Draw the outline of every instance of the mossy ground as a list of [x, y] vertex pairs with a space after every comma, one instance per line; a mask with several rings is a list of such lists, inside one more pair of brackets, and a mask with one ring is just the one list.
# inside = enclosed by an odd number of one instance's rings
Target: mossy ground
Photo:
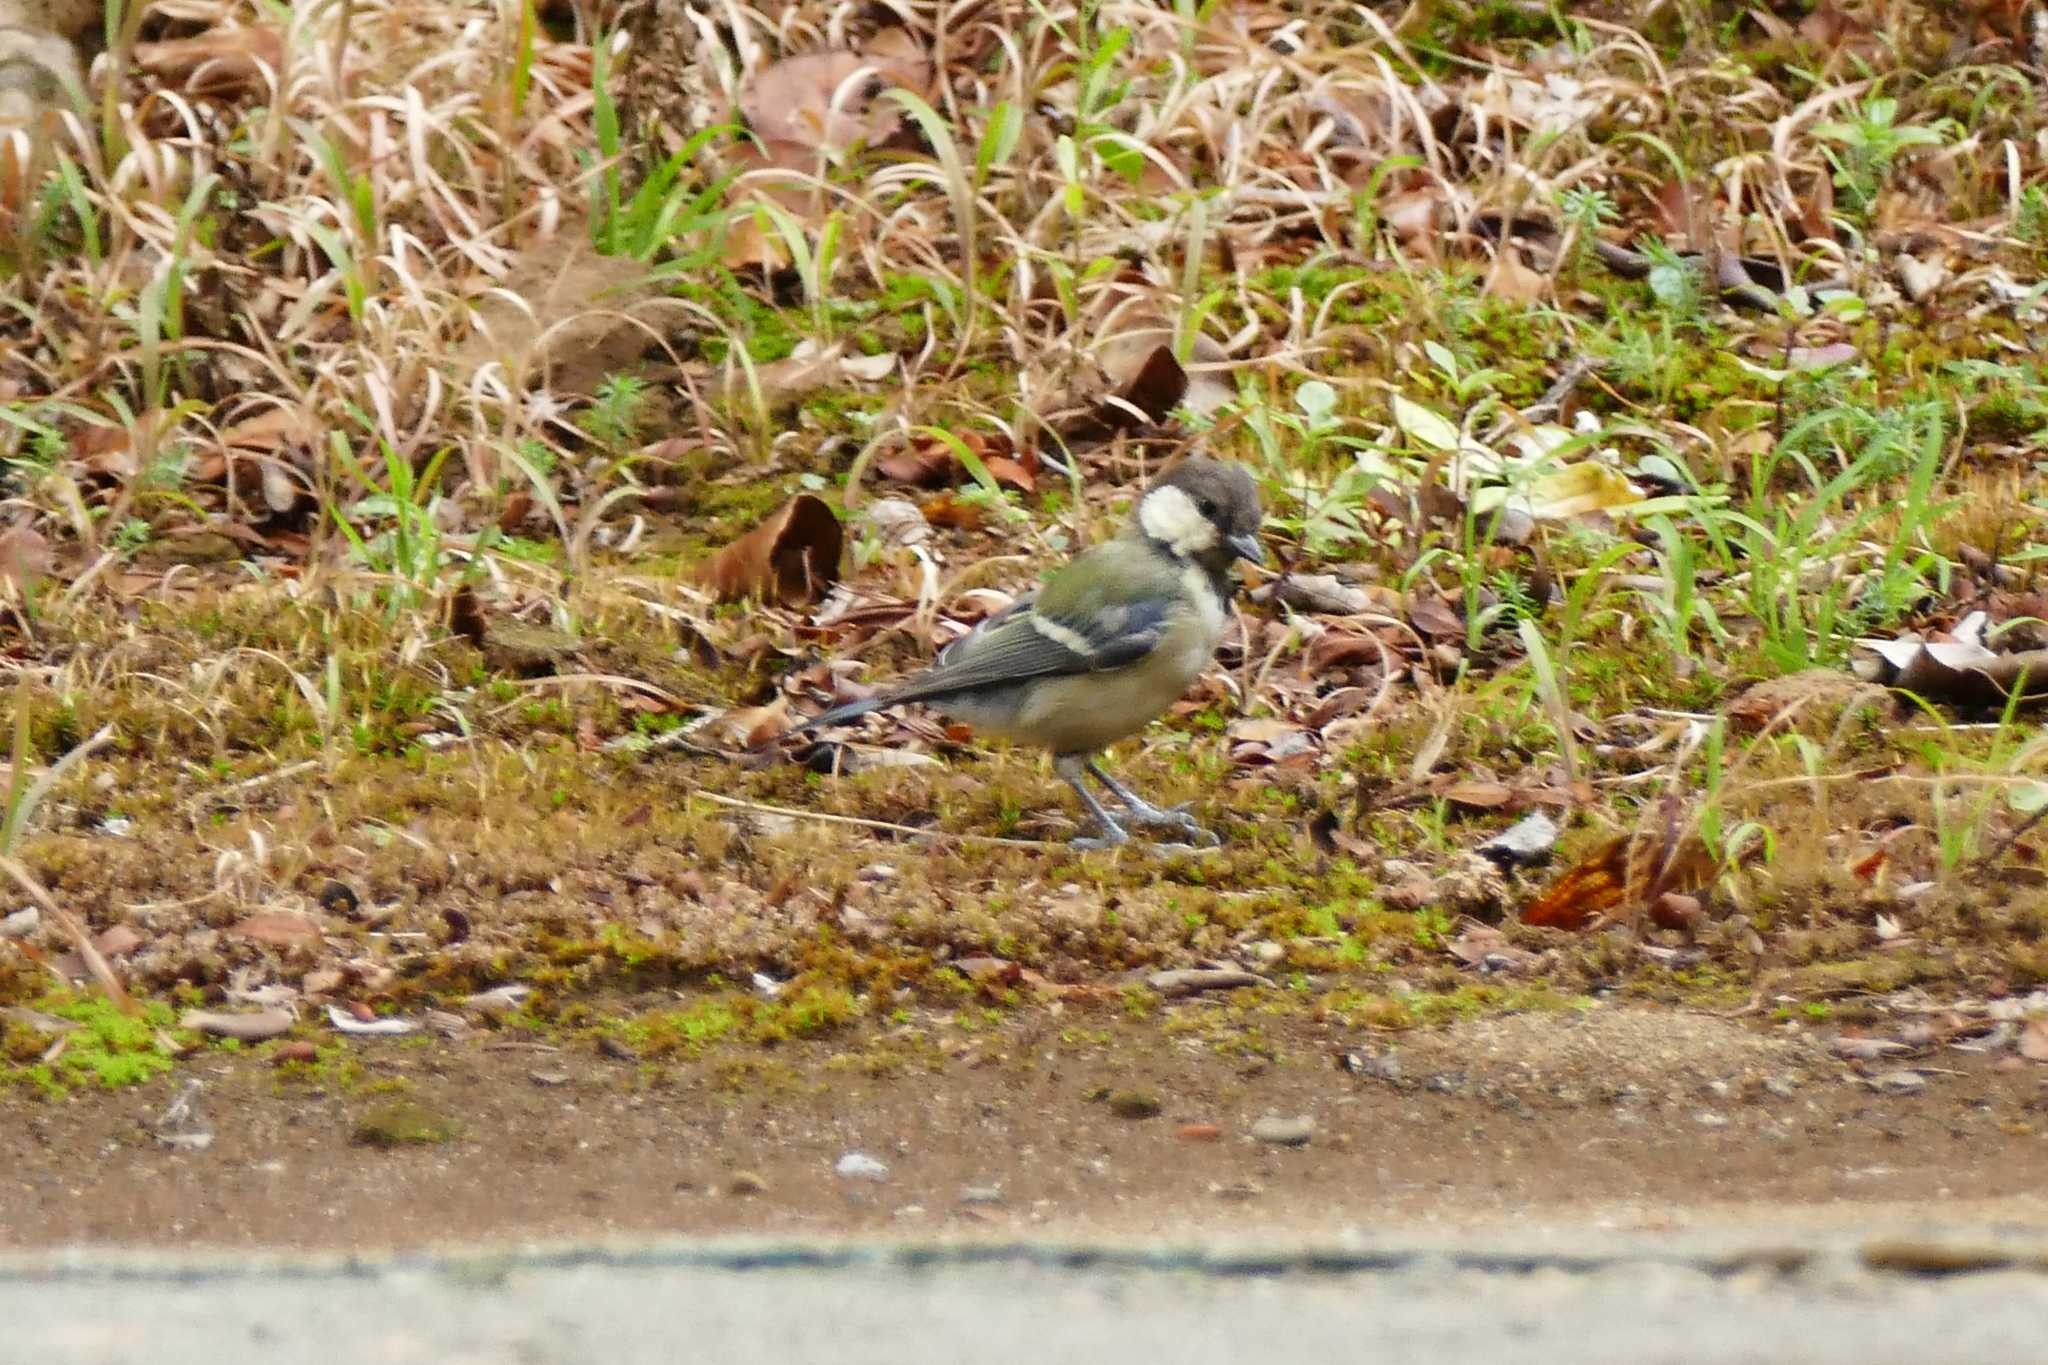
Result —
[[[943, 764], [830, 777], [763, 756], [609, 745], [670, 734], [701, 713], [785, 698], [790, 677], [838, 658], [839, 641], [790, 614], [706, 602], [689, 575], [801, 488], [836, 495], [888, 424], [1025, 429], [1071, 377], [1041, 358], [1078, 351], [1085, 320], [1044, 296], [1010, 297], [1022, 267], [989, 249], [978, 302], [940, 279], [975, 243], [929, 241], [929, 260], [859, 244], [811, 299], [782, 272], [704, 270], [670, 282], [692, 323], [662, 340], [687, 382], [623, 372], [510, 414], [429, 413], [421, 431], [532, 430], [518, 478], [495, 445], [422, 461], [458, 535], [408, 563], [394, 549], [399, 460], [331, 506], [303, 498], [238, 541], [211, 525], [220, 489], [80, 473], [85, 523], [118, 504], [126, 521], [65, 550], [52, 584], [12, 586], [1, 630], [30, 757], [50, 761], [108, 726], [108, 745], [40, 811], [18, 850], [27, 866], [93, 927], [136, 925], [145, 944], [120, 967], [153, 1009], [222, 1001], [237, 974], [288, 983], [339, 970], [342, 993], [410, 1014], [515, 981], [536, 993], [502, 1029], [613, 1040], [658, 1065], [842, 1037], [866, 1057], [901, 1010], [1050, 1011], [1063, 988], [1104, 989], [1137, 1018], [1157, 1012], [1135, 973], [1211, 960], [1255, 961], [1275, 986], [1217, 1002], [1217, 1045], [1254, 1047], [1267, 1018], [1387, 1031], [1615, 996], [1679, 1005], [1844, 1010], [1879, 992], [2014, 993], [2048, 982], [2048, 892], [2033, 873], [2042, 852], [2005, 798], [2032, 770], [2023, 720], [1940, 707], [1834, 728], [1652, 746], [1651, 727], [1705, 727], [1747, 681], [1845, 661], [1854, 640], [1953, 620], [1957, 563], [1980, 554], [2032, 592], [2048, 391], [2033, 368], [2039, 320], [2009, 295], [1909, 301], [1885, 277], [1897, 250], [1855, 254], [1893, 228], [1866, 215], [1836, 233], [1868, 308], [1794, 301], [1757, 313], [1613, 274], [1584, 251], [1556, 266], [1541, 302], [1493, 297], [1484, 248], [1470, 241], [1422, 259], [1380, 232], [1369, 195], [1323, 224], [1230, 221], [1193, 260], [1119, 241], [1079, 270], [1171, 280], [1206, 335], [1247, 339], [1234, 410], [1178, 432], [1258, 470], [1289, 567], [1455, 603], [1468, 631], [1406, 661], [1371, 720], [1296, 767], [1234, 766], [1230, 723], [1297, 712], [1316, 687], [1303, 622], [1270, 605], [1247, 609], [1271, 651], [1230, 660], [1180, 714], [1115, 759], [1156, 800], [1188, 801], [1227, 841], [1216, 853], [1076, 855], [1070, 802], [1035, 756], [935, 744]], [[1446, 862], [1513, 817], [1442, 796], [1381, 806], [1372, 797], [1420, 776], [1472, 773], [1521, 791], [1560, 791], [1560, 772], [1596, 795], [1572, 795], [1560, 866], [1648, 818], [1667, 794], [1767, 848], [1702, 889], [1713, 921], [1695, 933], [1566, 935], [1513, 923], [1547, 873], [1525, 874], [1480, 913], [1541, 963], [1513, 981], [1479, 975], [1445, 949], [1471, 926], [1452, 910], [1388, 905], [1384, 861]], [[1471, 516], [1411, 526], [1348, 503], [1348, 533], [1310, 538], [1298, 490], [1331, 489], [1367, 439], [1389, 443], [1389, 391], [1472, 428], [1505, 426], [1580, 360], [1593, 366], [1569, 402], [1626, 467], [1660, 466], [1695, 498], [1670, 527], [1565, 522], [1514, 548], [1489, 545]], [[931, 528], [943, 585], [1020, 587], [1128, 501], [1132, 463], [1121, 446], [1085, 454], [1097, 479], [1076, 504], [1059, 481]], [[1769, 123], [1695, 116], [1683, 81], [1649, 115], [1573, 131], [1631, 229], [1649, 223], [1648, 187], [1756, 152]], [[1563, 6], [1461, 2], [1407, 6], [1402, 68], [1442, 76], [1612, 39]], [[1770, 38], [1746, 5], [1662, 5], [1640, 50], [1787, 107], [1812, 96], [1811, 51]], [[1977, 97], [1985, 69], [1947, 65], [1942, 7], [1911, 5], [1875, 49], [1913, 124], [1950, 116], [1981, 146], [2033, 146], [2028, 115]], [[43, 1088], [144, 1078], [166, 1050], [96, 1018], [71, 1055], [8, 1026], [7, 1064]], [[807, 342], [906, 361], [886, 382], [719, 387], [703, 364], [782, 365]], [[321, 948], [270, 948], [227, 932], [253, 911], [315, 902], [340, 881], [358, 907], [320, 910]], [[1960, 157], [1940, 201], [1955, 216], [2011, 212], [2003, 160]], [[77, 472], [66, 426], [7, 464], [24, 509]], [[461, 587], [512, 625], [570, 639], [555, 657], [505, 650], [458, 622]], [[916, 600], [923, 566], [864, 544], [848, 571], [882, 600]], [[871, 678], [917, 662], [935, 642], [922, 620], [858, 644]], [[1317, 10], [1318, 38], [1365, 74], [1375, 36], [1354, 15]], [[2041, 242], [1977, 233], [1982, 271], [2037, 276]], [[43, 1000], [50, 973], [0, 947], [0, 1003]], [[1912, 525], [1913, 423], [1930, 412], [1941, 461]], [[1179, 204], [1104, 181], [1123, 225], [1164, 223]], [[558, 534], [538, 508], [488, 536], [525, 477], [567, 508]], [[1037, 215], [1046, 162], [986, 191], [992, 204]], [[155, 408], [126, 372], [79, 398], [110, 414]], [[1493, 146], [1444, 130], [1444, 153], [1483, 190]], [[1334, 388], [1331, 431], [1308, 433], [1297, 402], [1308, 380]], [[1560, 691], [1546, 698], [1525, 649], [1525, 623], [1549, 643]], [[84, 249], [62, 212], [36, 248], [55, 261]], [[935, 209], [939, 187], [904, 183], [884, 208]], [[816, 820], [822, 814], [936, 832], [930, 841]], [[1854, 542], [1811, 562], [1798, 549], [1848, 523]], [[963, 974], [970, 958], [997, 958], [1031, 977]], [[347, 388], [326, 394], [328, 416], [375, 405]], [[1793, 352], [1846, 349], [1850, 360], [1802, 370]], [[296, 1079], [348, 1085], [325, 1054]], [[353, 516], [368, 536], [345, 544], [331, 525]], [[1590, 16], [1634, 23], [1631, 6], [1592, 6]], [[1782, 617], [1787, 599], [1836, 613]]]

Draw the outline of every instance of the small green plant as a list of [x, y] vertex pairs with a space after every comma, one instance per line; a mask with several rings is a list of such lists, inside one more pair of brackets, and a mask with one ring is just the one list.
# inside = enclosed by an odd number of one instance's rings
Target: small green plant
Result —
[[2048, 247], [2048, 188], [2038, 184], [2027, 187], [2022, 193], [2015, 207], [2013, 225], [2013, 235], [2022, 241], [2037, 248]]
[[[388, 620], [437, 598], [451, 560], [436, 515], [439, 474], [453, 447], [444, 447], [419, 471], [379, 438], [387, 480], [381, 487], [355, 457], [342, 432], [333, 432], [330, 447], [334, 462], [374, 492], [345, 507], [332, 503], [333, 522], [362, 566], [387, 577], [383, 594]], [[366, 533], [362, 527], [373, 521], [389, 521], [388, 528]]]
[[1685, 258], [1665, 242], [1653, 240], [1643, 243], [1642, 251], [1652, 262], [1647, 281], [1652, 295], [1667, 322], [1676, 326], [1698, 326], [1702, 324], [1709, 289], [1704, 267], [1698, 260]]
[[1570, 256], [1574, 263], [1583, 264], [1602, 228], [1620, 219], [1620, 206], [1611, 194], [1597, 188], [1572, 188], [1562, 192], [1558, 199], [1559, 211], [1564, 221], [1570, 246]]
[[[1384, 451], [1361, 438], [1343, 434], [1336, 389], [1321, 380], [1311, 380], [1297, 387], [1291, 412], [1250, 389], [1241, 395], [1234, 409], [1254, 441], [1264, 483], [1275, 496], [1276, 510], [1267, 517], [1269, 525], [1298, 536], [1310, 553], [1327, 554], [1367, 539], [1368, 533], [1362, 515], [1375, 488], [1396, 481], [1397, 470]], [[1334, 452], [1350, 452], [1352, 457], [1333, 474], [1324, 474]]]
[[1842, 196], [1844, 206], [1859, 218], [1868, 216], [1897, 157], [1909, 148], [1946, 145], [1956, 130], [1952, 120], [1942, 120], [1931, 126], [1898, 125], [1899, 101], [1890, 96], [1872, 96], [1855, 107], [1848, 118], [1817, 125], [1812, 131], [1817, 138], [1832, 145], [1823, 150], [1834, 170], [1834, 181]]
[[597, 385], [590, 405], [580, 416], [578, 425], [599, 446], [612, 455], [622, 454], [638, 443], [642, 433], [649, 396], [649, 382], [638, 376], [627, 374], [607, 374]]

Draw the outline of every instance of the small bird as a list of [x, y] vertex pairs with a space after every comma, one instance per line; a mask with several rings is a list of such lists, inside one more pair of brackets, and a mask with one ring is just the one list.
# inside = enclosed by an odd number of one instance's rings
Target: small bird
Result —
[[[1223, 634], [1233, 587], [1230, 569], [1237, 559], [1266, 563], [1257, 535], [1263, 517], [1255, 482], [1243, 467], [1195, 456], [1168, 469], [1142, 494], [1128, 529], [1056, 570], [1041, 586], [942, 650], [930, 666], [873, 697], [828, 710], [801, 728], [811, 731], [906, 703], [924, 702], [982, 732], [1051, 750], [1057, 771], [1097, 821], [1100, 836], [1073, 840], [1080, 849], [1108, 848], [1128, 842], [1125, 824], [1175, 830], [1207, 845], [1220, 842], [1183, 809], [1155, 807], [1105, 772], [1093, 755], [1142, 729], [1181, 697], [1209, 664]], [[1092, 775], [1125, 808], [1122, 820], [1111, 814], [1087, 787], [1083, 776]]]

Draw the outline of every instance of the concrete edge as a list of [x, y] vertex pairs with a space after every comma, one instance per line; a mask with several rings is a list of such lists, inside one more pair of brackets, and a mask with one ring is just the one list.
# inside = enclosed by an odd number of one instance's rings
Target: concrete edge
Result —
[[2039, 1231], [1919, 1228], [1763, 1239], [1755, 1234], [1703, 1232], [1657, 1236], [1577, 1229], [1395, 1240], [1360, 1236], [1301, 1241], [1136, 1244], [1127, 1242], [1003, 1240], [804, 1241], [742, 1238], [537, 1242], [395, 1251], [320, 1253], [82, 1245], [32, 1251], [0, 1251], [0, 1287], [61, 1281], [138, 1281], [196, 1284], [245, 1279], [334, 1280], [411, 1273], [481, 1276], [590, 1267], [635, 1270], [685, 1269], [730, 1272], [813, 1270], [914, 1272], [997, 1266], [1068, 1272], [1168, 1272], [1221, 1278], [1290, 1275], [1366, 1275], [1430, 1269], [1495, 1275], [1588, 1274], [1628, 1265], [1661, 1265], [1721, 1277], [1755, 1273], [1789, 1275], [1834, 1268], [1921, 1278], [1988, 1272], [2048, 1272], [2048, 1236]]

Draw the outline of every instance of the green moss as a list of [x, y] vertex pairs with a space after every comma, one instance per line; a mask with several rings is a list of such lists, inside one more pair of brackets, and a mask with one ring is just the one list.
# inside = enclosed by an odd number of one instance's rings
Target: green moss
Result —
[[62, 1035], [65, 1046], [49, 1063], [35, 1062], [56, 1040], [25, 1024], [9, 1021], [0, 1032], [0, 1081], [28, 1082], [56, 1097], [77, 1086], [117, 1089], [139, 1084], [172, 1070], [176, 1061], [158, 1045], [159, 1032], [183, 1042], [191, 1036], [176, 1029], [173, 1008], [161, 1001], [144, 1002], [136, 1015], [125, 1014], [103, 996], [64, 992], [41, 998], [32, 1007], [81, 1026]]
[[1880, 957], [1838, 962], [1815, 962], [1800, 968], [1791, 974], [1792, 989], [1797, 993], [1835, 996], [1890, 993], [1921, 983], [1948, 979], [1954, 975], [1953, 968], [1933, 958], [1911, 953], [1896, 953]]
[[435, 1145], [451, 1141], [460, 1131], [460, 1124], [450, 1116], [409, 1098], [394, 1098], [377, 1103], [366, 1109], [351, 1131], [351, 1141], [358, 1145], [386, 1148], [420, 1145]]
[[1584, 1009], [1594, 1008], [1596, 1002], [1587, 997], [1568, 994], [1546, 984], [1497, 985], [1473, 982], [1445, 992], [1408, 995], [1402, 999], [1418, 1024], [1430, 1025], [1498, 1013]]

